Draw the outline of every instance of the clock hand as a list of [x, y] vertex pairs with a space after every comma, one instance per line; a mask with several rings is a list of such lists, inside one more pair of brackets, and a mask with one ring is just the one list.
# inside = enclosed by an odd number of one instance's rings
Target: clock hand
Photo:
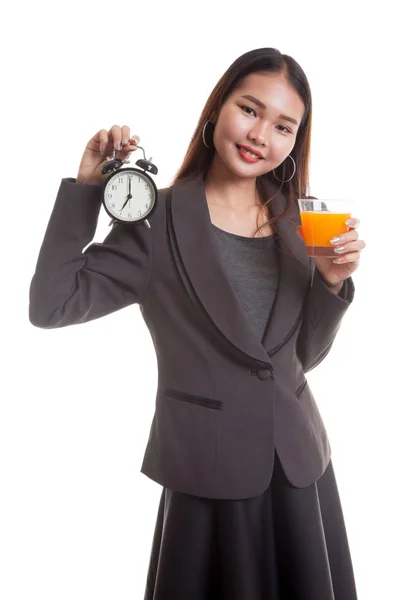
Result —
[[128, 188], [129, 192], [125, 202], [121, 208], [120, 211], [121, 213], [124, 208], [129, 200], [129, 208], [130, 206], [130, 199], [132, 198], [131, 189], [131, 178], [128, 177]]
[[131, 178], [128, 177], [128, 194], [125, 202], [121, 208], [120, 211], [121, 213], [122, 211], [125, 207], [129, 200], [129, 207], [130, 205], [130, 199], [132, 198], [131, 191]]
[[129, 193], [125, 202], [121, 208], [120, 211], [121, 213], [122, 211], [128, 202], [132, 197], [131, 193], [130, 195]]

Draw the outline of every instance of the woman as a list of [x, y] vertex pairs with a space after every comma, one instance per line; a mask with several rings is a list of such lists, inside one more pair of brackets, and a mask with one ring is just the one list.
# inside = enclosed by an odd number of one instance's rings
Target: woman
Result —
[[306, 257], [296, 199], [307, 195], [311, 124], [311, 94], [305, 74], [295, 60], [273, 48], [262, 48], [239, 56], [217, 83], [205, 106], [182, 165], [171, 186], [159, 191], [159, 204], [150, 218], [151, 226], [115, 224], [102, 244], [93, 243], [82, 253], [95, 234], [104, 178], [100, 170], [114, 147], [121, 160], [136, 149], [139, 138], [126, 126], [100, 130], [87, 144], [76, 178], [63, 178], [39, 254], [30, 290], [30, 320], [37, 327], [53, 328], [90, 321], [137, 302], [154, 341], [158, 364], [158, 383], [155, 412], [141, 471], [163, 486], [147, 579], [145, 600], [260, 600], [264, 599], [355, 600], [357, 596], [347, 538], [326, 431], [305, 375], [326, 357], [355, 292], [352, 278], [365, 243], [358, 239], [356, 218], [348, 222], [349, 231], [334, 240], [339, 259]]

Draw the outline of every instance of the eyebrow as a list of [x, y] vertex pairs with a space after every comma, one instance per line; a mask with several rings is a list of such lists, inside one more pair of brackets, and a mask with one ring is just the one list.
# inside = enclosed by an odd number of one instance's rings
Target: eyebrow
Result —
[[[265, 109], [266, 107], [261, 101], [250, 95], [245, 95], [241, 97], [250, 101], [259, 106], [260, 108]], [[298, 125], [297, 121], [293, 118], [283, 114], [280, 114], [278, 118], [280, 118], [288, 121], [296, 125]]]

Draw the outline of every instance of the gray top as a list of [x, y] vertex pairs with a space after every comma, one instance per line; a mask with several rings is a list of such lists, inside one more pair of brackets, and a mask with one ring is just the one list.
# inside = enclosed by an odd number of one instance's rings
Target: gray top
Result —
[[275, 298], [279, 279], [279, 265], [277, 257], [276, 240], [275, 234], [264, 237], [253, 238], [242, 236], [225, 231], [212, 224], [222, 263], [229, 279], [252, 325], [261, 341], [265, 330]]

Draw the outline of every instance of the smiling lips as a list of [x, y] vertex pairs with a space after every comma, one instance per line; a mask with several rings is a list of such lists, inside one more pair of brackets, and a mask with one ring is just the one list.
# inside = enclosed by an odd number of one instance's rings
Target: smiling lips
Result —
[[237, 146], [240, 154], [243, 158], [249, 162], [256, 162], [261, 159], [263, 159], [262, 155], [258, 152], [246, 146], [238, 145]]

